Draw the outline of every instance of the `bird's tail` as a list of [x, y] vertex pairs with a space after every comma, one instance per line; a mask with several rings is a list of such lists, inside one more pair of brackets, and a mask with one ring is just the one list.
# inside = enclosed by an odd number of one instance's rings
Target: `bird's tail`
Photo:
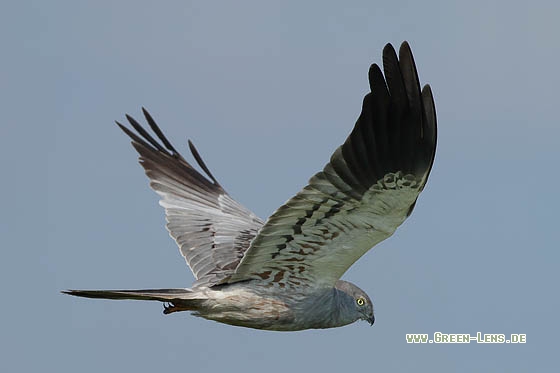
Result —
[[195, 311], [202, 298], [190, 289], [145, 289], [143, 290], [70, 290], [62, 291], [62, 293], [80, 297], [119, 300], [144, 300], [159, 301], [170, 304], [165, 306], [164, 314], [181, 311]]

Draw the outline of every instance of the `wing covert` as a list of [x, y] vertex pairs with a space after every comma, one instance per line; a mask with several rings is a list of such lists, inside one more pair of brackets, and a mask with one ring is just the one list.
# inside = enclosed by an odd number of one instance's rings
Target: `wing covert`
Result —
[[143, 108], [144, 117], [159, 140], [154, 139], [135, 119], [127, 115], [127, 119], [138, 134], [117, 122], [118, 126], [132, 139], [132, 144], [139, 154], [139, 161], [150, 180], [150, 187], [161, 196], [160, 205], [165, 209], [168, 231], [179, 247], [181, 253], [197, 280], [193, 286], [213, 286], [231, 275], [263, 223], [257, 216], [230, 197], [209, 171], [193, 144], [189, 140], [189, 147], [200, 168], [206, 173], [206, 177], [193, 168], [171, 144], [163, 134], [149, 113]]
[[232, 282], [254, 279], [259, 279], [280, 287], [305, 285], [314, 286], [332, 286], [352, 264], [373, 246], [390, 236], [410, 214], [426, 182], [434, 160], [436, 144], [436, 122], [434, 101], [428, 84], [421, 91], [414, 61], [408, 43], [402, 42], [398, 58], [390, 43], [383, 50], [384, 75], [375, 63], [369, 70], [370, 93], [365, 96], [361, 113], [353, 130], [342, 146], [337, 149], [324, 169], [312, 177], [306, 187], [277, 210], [267, 221], [246, 252], [235, 272], [227, 281]]

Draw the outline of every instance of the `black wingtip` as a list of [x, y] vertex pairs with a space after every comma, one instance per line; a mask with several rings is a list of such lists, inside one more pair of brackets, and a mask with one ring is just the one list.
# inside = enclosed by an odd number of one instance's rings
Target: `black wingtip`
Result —
[[401, 65], [403, 60], [405, 61], [409, 61], [416, 72], [416, 67], [412, 51], [408, 43], [404, 42], [400, 45], [399, 52], [399, 60], [401, 61]]
[[165, 147], [176, 155], [180, 154], [178, 152], [172, 145], [165, 136], [153, 118], [150, 114], [145, 108], [146, 107], [142, 107], [142, 111], [145, 118], [149, 125], [152, 130], [160, 140], [161, 140]]
[[384, 60], [387, 56], [395, 55], [394, 56], [396, 59], [396, 52], [392, 44], [390, 43], [388, 43], [384, 46], [382, 55]]
[[188, 145], [191, 152], [197, 163], [214, 183], [215, 185], [220, 186], [220, 185], [216, 179], [209, 170], [207, 166], [205, 164], [193, 143], [192, 143], [190, 139], [188, 139]]
[[165, 149], [143, 128], [133, 117], [127, 114], [125, 114], [125, 116], [128, 121], [135, 130], [147, 141], [155, 148], [160, 151], [164, 153], [167, 153]]
[[[429, 85], [421, 91], [416, 67], [409, 43], [405, 40], [400, 46], [398, 55], [391, 43], [387, 43], [383, 50], [383, 72], [378, 64], [371, 64], [368, 74], [371, 91], [365, 96], [362, 111], [354, 129], [342, 147], [343, 161], [331, 159], [331, 164], [335, 171], [349, 186], [358, 191], [363, 187], [369, 188], [374, 183], [388, 173], [399, 171], [421, 177], [428, 174], [434, 159], [436, 130], [435, 109]], [[353, 175], [346, 175], [345, 167]], [[360, 185], [355, 185], [357, 177]], [[335, 151], [334, 158], [338, 157]]]
[[[422, 89], [421, 93], [423, 102], [425, 119], [423, 129], [423, 135], [428, 141], [432, 142], [435, 150], [437, 142], [437, 118], [435, 104], [431, 87], [428, 83]], [[435, 151], [434, 151], [431, 158], [430, 167], [430, 171], [433, 164], [435, 157]]]
[[368, 74], [370, 89], [372, 91], [384, 89], [386, 91], [387, 89], [384, 77], [382, 72], [381, 69], [378, 64], [374, 63], [370, 67]]
[[132, 133], [132, 131], [131, 131], [125, 126], [121, 123], [119, 121], [115, 120], [115, 124], [122, 130], [127, 134]]
[[400, 49], [408, 49], [408, 50], [411, 55], [411, 48], [408, 42], [408, 40], [407, 42], [406, 40], [401, 43]]

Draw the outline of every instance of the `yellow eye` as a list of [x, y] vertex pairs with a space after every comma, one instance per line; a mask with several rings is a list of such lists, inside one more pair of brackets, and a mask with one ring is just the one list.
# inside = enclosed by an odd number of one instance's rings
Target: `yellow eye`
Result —
[[361, 298], [361, 297], [356, 300], [357, 305], [362, 306], [366, 303], [365, 302], [364, 298]]

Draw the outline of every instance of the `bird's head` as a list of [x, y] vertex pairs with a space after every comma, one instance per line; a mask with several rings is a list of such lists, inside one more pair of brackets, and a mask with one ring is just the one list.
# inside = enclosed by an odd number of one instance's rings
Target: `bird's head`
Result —
[[344, 294], [343, 300], [346, 315], [344, 316], [351, 318], [351, 323], [360, 319], [367, 321], [372, 326], [375, 320], [374, 315], [374, 310], [372, 301], [366, 293], [355, 285], [349, 282], [341, 280], [338, 280], [335, 285], [336, 289]]

